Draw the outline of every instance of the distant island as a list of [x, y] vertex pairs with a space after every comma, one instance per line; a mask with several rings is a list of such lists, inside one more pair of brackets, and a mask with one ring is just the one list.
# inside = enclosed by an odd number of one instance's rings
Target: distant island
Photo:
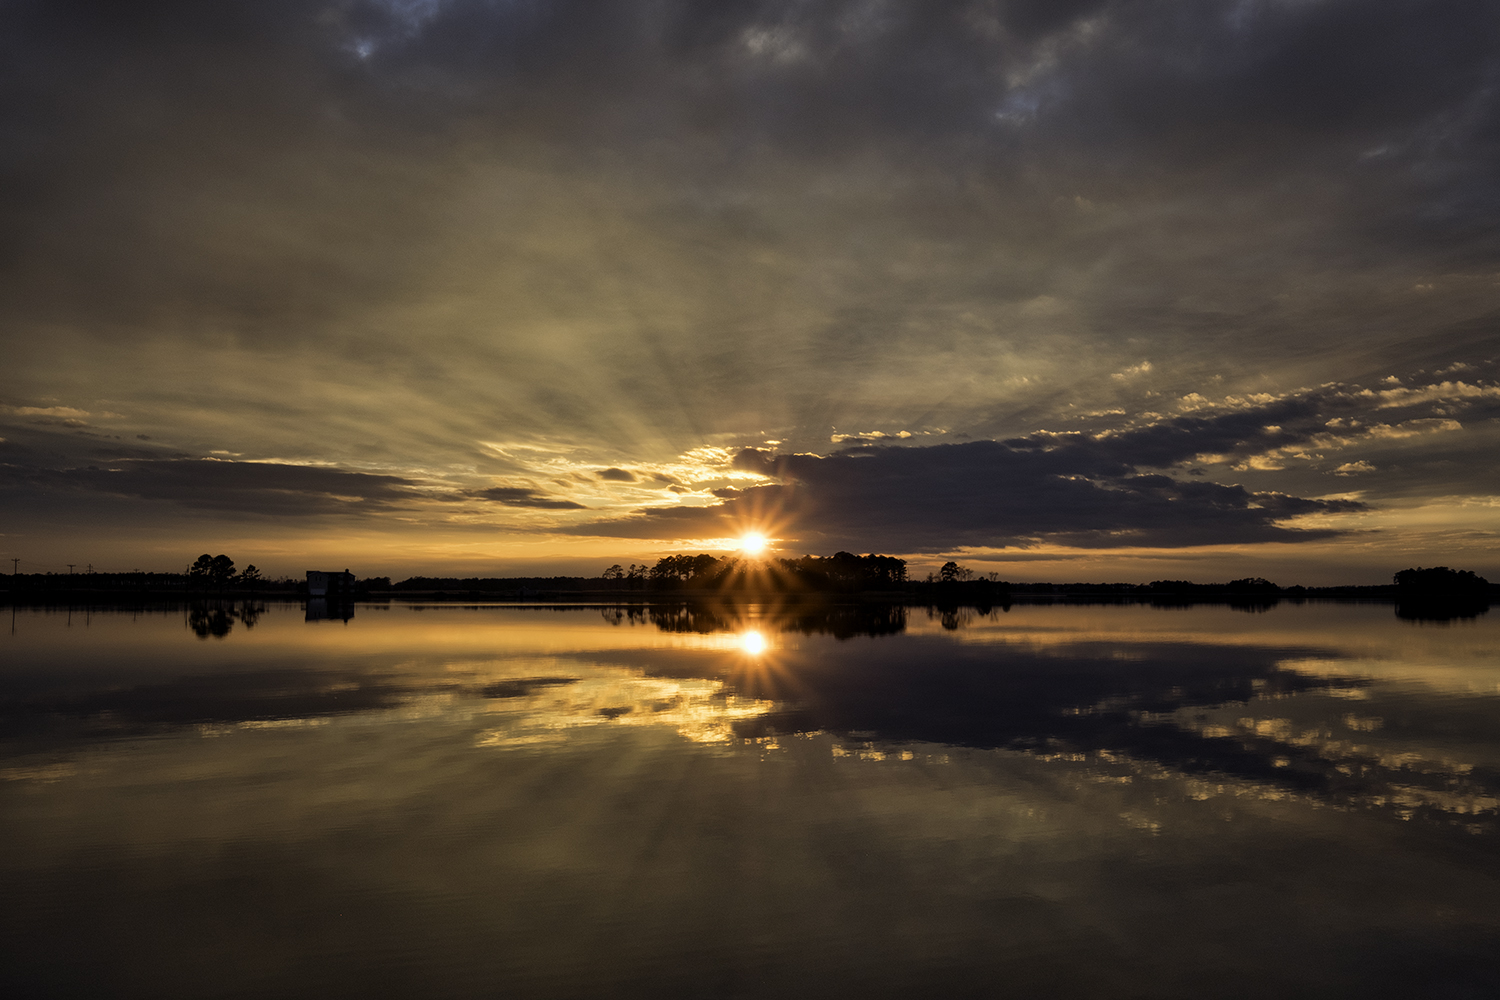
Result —
[[[1262, 578], [1242, 578], [1219, 584], [1166, 579], [1145, 583], [1021, 583], [981, 575], [951, 560], [919, 580], [909, 577], [906, 561], [894, 556], [840, 552], [830, 556], [763, 558], [702, 554], [665, 556], [652, 565], [610, 566], [597, 577], [412, 577], [394, 582], [388, 577], [351, 578], [354, 587], [336, 599], [515, 600], [632, 602], [773, 598], [869, 601], [945, 605], [992, 606], [1018, 601], [1124, 601], [1171, 605], [1213, 602], [1254, 609], [1287, 599], [1363, 599], [1395, 603], [1404, 618], [1466, 617], [1486, 611], [1498, 588], [1473, 572], [1442, 567], [1404, 569], [1394, 574], [1391, 585], [1282, 586]], [[64, 602], [236, 598], [301, 599], [309, 596], [308, 579], [265, 577], [253, 564], [239, 571], [230, 557], [203, 555], [182, 573], [53, 573], [0, 575], [0, 599], [16, 602]]]

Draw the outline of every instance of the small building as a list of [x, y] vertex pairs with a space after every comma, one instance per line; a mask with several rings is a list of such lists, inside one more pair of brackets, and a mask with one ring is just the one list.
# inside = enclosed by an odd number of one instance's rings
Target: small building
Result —
[[353, 598], [355, 588], [355, 576], [347, 570], [341, 572], [333, 571], [306, 571], [308, 592], [309, 597], [344, 598]]

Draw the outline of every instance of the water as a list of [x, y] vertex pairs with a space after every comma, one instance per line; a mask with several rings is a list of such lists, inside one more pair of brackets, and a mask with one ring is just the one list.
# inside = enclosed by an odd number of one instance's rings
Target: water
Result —
[[1016, 606], [1006, 611], [788, 613], [762, 607], [732, 611], [357, 606], [347, 622], [288, 604], [148, 613], [17, 609], [0, 646], [0, 990], [9, 996], [420, 997], [1348, 996], [1489, 997], [1500, 991], [1500, 615], [1440, 625], [1399, 620], [1388, 605], [1283, 604], [1258, 614], [1221, 606]]

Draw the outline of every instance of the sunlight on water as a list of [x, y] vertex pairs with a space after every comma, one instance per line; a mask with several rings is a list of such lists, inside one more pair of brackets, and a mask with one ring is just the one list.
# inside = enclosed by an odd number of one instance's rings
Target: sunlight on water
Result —
[[0, 678], [0, 872], [10, 896], [0, 927], [18, 995], [444, 996], [717, 995], [990, 995], [993, 982], [1038, 983], [1070, 996], [1489, 995], [1498, 983], [1492, 949], [1500, 937], [1500, 628], [1488, 616], [1437, 628], [1398, 620], [1383, 605], [1285, 605], [1257, 615], [1222, 607], [1028, 606], [994, 609], [622, 606], [571, 609], [360, 605], [339, 618], [291, 604], [138, 611], [14, 610]]

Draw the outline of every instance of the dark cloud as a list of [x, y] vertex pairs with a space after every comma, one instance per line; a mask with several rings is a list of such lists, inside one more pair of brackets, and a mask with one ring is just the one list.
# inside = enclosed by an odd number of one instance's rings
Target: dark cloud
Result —
[[528, 488], [516, 487], [496, 487], [473, 492], [474, 497], [508, 506], [560, 510], [586, 509], [584, 505], [572, 501], [546, 496]]
[[[948, 549], [959, 546], [1025, 546], [1044, 541], [1087, 548], [1134, 546], [1174, 547], [1316, 540], [1340, 534], [1333, 529], [1292, 527], [1282, 523], [1302, 515], [1352, 513], [1367, 505], [1350, 499], [1317, 499], [1205, 480], [1197, 463], [1205, 460], [1244, 474], [1280, 462], [1305, 465], [1312, 474], [1345, 476], [1373, 466], [1359, 455], [1387, 456], [1394, 450], [1431, 454], [1433, 436], [1463, 431], [1454, 414], [1483, 425], [1500, 415], [1500, 386], [1452, 381], [1405, 386], [1394, 380], [1378, 390], [1339, 385], [1256, 401], [1232, 398], [1216, 404], [1197, 396], [1184, 400], [1194, 411], [1104, 432], [1039, 432], [1018, 438], [921, 447], [864, 444], [825, 456], [744, 449], [733, 459], [734, 468], [769, 478], [771, 484], [714, 489], [721, 505], [656, 509], [576, 528], [577, 532], [632, 537], [702, 537], [737, 533], [747, 524], [774, 523], [789, 535], [818, 546], [905, 551]], [[1431, 486], [1434, 462], [1430, 457], [1411, 460]]]
[[785, 483], [735, 491], [721, 506], [650, 510], [636, 517], [580, 527], [579, 532], [645, 537], [701, 537], [736, 533], [738, 526], [769, 521], [789, 525], [788, 534], [815, 546], [869, 550], [940, 550], [963, 546], [1023, 546], [1045, 541], [1095, 548], [1293, 541], [1330, 537], [1335, 531], [1284, 528], [1276, 522], [1302, 514], [1348, 512], [1364, 506], [1355, 502], [1311, 500], [1200, 481], [1179, 481], [1167, 476], [1132, 473], [1129, 463], [1085, 447], [1027, 448], [997, 441], [913, 448], [865, 448], [824, 457], [745, 452], [736, 460], [739, 467], [776, 476]]
[[[469, 142], [526, 134], [580, 152], [604, 143], [700, 186], [742, 183], [726, 155], [701, 158], [694, 140], [830, 163], [875, 154], [899, 168], [916, 203], [891, 205], [910, 225], [968, 239], [962, 216], [991, 198], [929, 189], [928, 167], [1003, 194], [1011, 238], [1035, 236], [1023, 219], [1069, 229], [1035, 246], [1057, 266], [1081, 252], [1097, 259], [1105, 248], [1051, 211], [1050, 197], [1079, 193], [1158, 203], [1165, 188], [1216, 195], [1228, 189], [1290, 211], [1318, 206], [1329, 222], [1407, 238], [1425, 230], [1451, 251], [1484, 245], [1499, 210], [1493, 166], [1499, 134], [1493, 53], [1500, 12], [1480, 0], [1433, 7], [1408, 0], [1331, 0], [1308, 4], [1226, 2], [1198, 4], [920, 2], [667, 4], [564, 0], [543, 4], [345, 2], [318, 7], [295, 3], [9, 3], [2, 17], [10, 127], [4, 144], [12, 252], [51, 250], [50, 263], [105, 282], [111, 294], [197, 300], [263, 312], [336, 308], [323, 294], [375, 294], [414, 265], [384, 241], [424, 236], [433, 223], [412, 210], [430, 192], [431, 168], [383, 177], [379, 158], [414, 140], [441, 158], [459, 133]], [[308, 239], [271, 248], [242, 243], [241, 273], [222, 273], [220, 253], [196, 267], [189, 252], [234, 233], [227, 198], [268, 210]], [[157, 187], [213, 206], [208, 216], [148, 217]], [[144, 240], [171, 257], [133, 261], [115, 253], [115, 240]], [[246, 300], [252, 279], [276, 278], [275, 293]], [[130, 264], [132, 286], [105, 273], [108, 263]], [[668, 164], [650, 152], [666, 139], [676, 151]], [[312, 266], [319, 282], [294, 281], [295, 268]], [[1108, 242], [1148, 240], [1116, 229]]]
[[598, 473], [598, 478], [605, 481], [624, 482], [637, 482], [637, 477], [629, 471], [618, 468], [608, 468]]
[[49, 493], [83, 493], [161, 501], [199, 510], [286, 516], [306, 516], [336, 513], [370, 513], [410, 503], [419, 498], [411, 480], [393, 476], [365, 474], [311, 466], [205, 460], [131, 460], [110, 465], [62, 469], [44, 469], [14, 465], [7, 467], [12, 491], [24, 491], [41, 503]]

